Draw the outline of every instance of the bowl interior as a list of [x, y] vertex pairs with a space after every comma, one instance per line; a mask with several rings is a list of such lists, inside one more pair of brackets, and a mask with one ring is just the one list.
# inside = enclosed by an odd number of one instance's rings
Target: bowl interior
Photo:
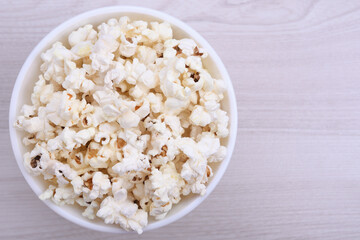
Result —
[[[226, 139], [222, 140], [222, 144], [228, 146], [228, 154], [225, 160], [221, 163], [216, 165], [212, 165], [214, 169], [214, 175], [208, 184], [208, 190], [205, 196], [191, 195], [183, 198], [180, 203], [174, 206], [165, 219], [158, 221], [149, 218], [149, 224], [144, 230], [153, 229], [167, 224], [181, 217], [189, 212], [199, 204], [213, 189], [221, 177], [230, 159], [236, 136], [237, 122], [237, 113], [235, 99], [231, 82], [225, 69], [221, 61], [213, 50], [204, 39], [193, 30], [180, 21], [165, 14], [152, 10], [139, 8], [113, 7], [109, 7], [88, 12], [80, 15], [64, 23], [55, 29], [43, 39], [33, 51], [25, 63], [18, 77], [13, 93], [10, 109], [10, 131], [14, 152], [19, 166], [25, 178], [35, 193], [39, 195], [48, 187], [41, 177], [35, 177], [28, 174], [24, 169], [22, 162], [22, 157], [25, 152], [29, 151], [22, 143], [22, 139], [24, 135], [21, 131], [14, 130], [12, 126], [23, 105], [31, 103], [30, 99], [31, 93], [35, 83], [40, 75], [41, 53], [49, 49], [54, 42], [60, 41], [67, 45], [67, 36], [74, 30], [86, 24], [91, 24], [95, 27], [111, 18], [118, 18], [122, 16], [129, 16], [131, 20], [160, 21], [166, 21], [171, 24], [174, 32], [174, 38], [178, 39], [183, 38], [192, 38], [209, 52], [209, 57], [205, 60], [204, 64], [214, 78], [224, 78], [229, 90], [222, 102], [222, 108], [229, 113], [230, 121], [230, 136]], [[112, 232], [125, 232], [116, 225], [107, 225], [100, 219], [91, 221], [81, 215], [81, 208], [74, 206], [64, 206], [60, 207], [49, 201], [45, 203], [56, 212], [69, 220], [86, 227], [101, 231]]]

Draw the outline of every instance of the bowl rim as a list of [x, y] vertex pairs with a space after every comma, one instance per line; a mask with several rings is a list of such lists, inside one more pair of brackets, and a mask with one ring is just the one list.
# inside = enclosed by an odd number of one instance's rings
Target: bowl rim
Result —
[[[108, 6], [91, 10], [77, 15], [67, 20], [56, 27], [47, 34], [33, 49], [23, 64], [15, 82], [12, 93], [9, 110], [9, 130], [12, 148], [17, 163], [23, 176], [30, 187], [37, 196], [41, 193], [41, 190], [34, 180], [32, 176], [26, 171], [23, 165], [23, 157], [19, 148], [19, 144], [23, 144], [17, 141], [17, 130], [12, 126], [16, 118], [16, 113], [21, 86], [25, 79], [25, 75], [31, 64], [41, 51], [44, 45], [54, 41], [54, 37], [60, 32], [67, 28], [71, 28], [74, 22], [78, 22], [84, 19], [89, 18], [108, 13], [131, 13], [142, 14], [152, 16], [160, 19], [178, 27], [188, 34], [205, 48], [218, 68], [221, 76], [226, 83], [228, 87], [227, 91], [229, 99], [230, 111], [230, 130], [227, 147], [228, 150], [226, 158], [222, 162], [213, 177], [211, 183], [207, 185], [207, 190], [204, 196], [198, 196], [190, 203], [173, 215], [158, 221], [151, 223], [144, 228], [144, 232], [162, 227], [176, 221], [189, 213], [202, 203], [210, 194], [218, 184], [229, 164], [233, 151], [236, 142], [238, 117], [236, 99], [234, 89], [229, 75], [222, 61], [215, 51], [210, 45], [198, 32], [182, 21], [168, 14], [149, 8], [133, 6]], [[94, 222], [90, 222], [85, 219], [79, 219], [64, 210], [51, 201], [42, 201], [51, 209], [59, 215], [71, 222], [86, 228], [103, 232], [118, 233], [128, 233], [121, 228], [115, 228], [107, 226], [102, 226]]]

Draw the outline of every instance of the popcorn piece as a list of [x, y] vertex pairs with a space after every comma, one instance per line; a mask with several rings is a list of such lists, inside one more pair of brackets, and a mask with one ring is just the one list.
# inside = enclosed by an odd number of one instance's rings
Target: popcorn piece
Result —
[[88, 24], [83, 27], [81, 27], [75, 31], [74, 31], [69, 35], [68, 40], [69, 43], [71, 47], [77, 46], [76, 45], [86, 41], [89, 41], [94, 44], [97, 38], [97, 32], [94, 30], [92, 25]]
[[104, 145], [108, 144], [110, 140], [110, 137], [108, 133], [100, 132], [96, 134], [94, 138], [95, 141], [98, 142], [99, 142]]
[[46, 145], [44, 144], [37, 143], [31, 152], [26, 153], [24, 156], [24, 165], [26, 170], [31, 174], [36, 176], [40, 174], [43, 174], [45, 179], [49, 179], [53, 177], [54, 174], [50, 173], [49, 174], [48, 168], [51, 162], [57, 162], [46, 148]]
[[[203, 90], [208, 91], [212, 91], [214, 88], [214, 80], [207, 71], [204, 71], [200, 70], [200, 78], [204, 79], [204, 81]], [[193, 66], [195, 64], [189, 63]], [[195, 70], [195, 67], [194, 68]]]
[[145, 118], [146, 117], [150, 114], [150, 106], [149, 102], [145, 99], [141, 105], [141, 106], [137, 108], [135, 112], [139, 117], [141, 119]]
[[144, 122], [144, 125], [146, 129], [152, 133], [152, 139], [151, 144], [152, 148], [148, 152], [149, 154], [154, 156], [161, 153], [162, 152], [162, 148], [168, 141], [172, 136], [172, 134], [169, 128], [167, 128], [165, 123], [160, 119], [161, 118], [157, 119], [146, 118]]
[[[117, 178], [116, 181], [112, 185], [112, 192], [115, 200], [120, 201], [122, 201], [126, 199], [127, 197], [127, 189], [124, 185], [126, 184], [122, 178], [119, 178], [119, 181]], [[133, 185], [131, 183], [130, 187], [131, 189]]]
[[64, 164], [60, 162], [55, 160], [51, 160], [45, 166], [44, 171], [49, 176], [46, 178], [51, 178], [55, 176], [57, 178], [57, 182], [59, 186], [65, 186], [71, 183], [74, 194], [80, 194], [81, 192], [81, 187], [83, 183], [81, 179], [78, 175], [76, 171], [70, 168], [69, 164]]
[[41, 76], [40, 74], [39, 79], [36, 83], [32, 94], [31, 95], [31, 99], [33, 106], [35, 106], [46, 105], [50, 100], [54, 91], [54, 86], [51, 84], [46, 84], [46, 82], [42, 74]]
[[121, 35], [121, 41], [119, 49], [119, 53], [123, 56], [126, 57], [130, 57], [134, 55], [136, 51], [138, 42], [137, 38], [126, 38], [125, 35]]
[[53, 138], [55, 134], [56, 128], [51, 125], [46, 117], [46, 112], [44, 107], [39, 107], [37, 111], [38, 112], [37, 116], [28, 116], [30, 117], [19, 116], [15, 124], [15, 127], [22, 129], [31, 134], [25, 138], [24, 139], [25, 142], [36, 143], [34, 140], [47, 140]]
[[205, 126], [211, 122], [211, 118], [210, 114], [208, 114], [202, 106], [195, 106], [195, 107], [190, 116], [190, 120], [193, 124], [204, 127]]
[[160, 24], [157, 22], [151, 22], [151, 28], [154, 32], [158, 34], [160, 39], [163, 41], [165, 40], [172, 39], [173, 35], [173, 33], [170, 24], [165, 22]]
[[92, 220], [95, 219], [96, 215], [97, 212], [99, 208], [99, 204], [95, 201], [92, 201], [90, 205], [88, 206], [87, 207], [82, 214], [83, 216], [88, 218]]
[[85, 156], [85, 162], [88, 164], [93, 168], [105, 168], [107, 167], [110, 156], [109, 151], [111, 152], [111, 149], [109, 149], [105, 147], [103, 147], [99, 144], [95, 142], [91, 142], [88, 147], [87, 152]]
[[198, 46], [197, 45], [194, 40], [190, 39], [181, 39], [179, 42], [179, 47], [182, 51], [182, 53], [188, 56], [191, 56], [194, 52], [194, 48]]
[[108, 193], [111, 187], [111, 184], [108, 178], [108, 176], [100, 172], [96, 172], [91, 179], [88, 180], [89, 184], [88, 187], [83, 188], [83, 197], [86, 202], [89, 202], [93, 200], [98, 198], [102, 198], [103, 195]]
[[200, 136], [200, 139], [198, 143], [197, 144], [198, 151], [207, 158], [212, 155], [216, 153], [219, 149], [220, 147], [220, 143], [219, 138], [215, 137], [215, 135], [211, 133], [205, 132]]
[[115, 37], [109, 34], [101, 34], [95, 44], [92, 53], [90, 54], [90, 58], [92, 61], [92, 68], [101, 72], [102, 72], [106, 71], [109, 67], [114, 57], [113, 51], [114, 52], [118, 49], [119, 45], [119, 43], [117, 42]]
[[226, 112], [220, 109], [216, 111], [216, 120], [215, 122], [217, 131], [216, 129], [216, 132], [218, 137], [221, 138], [227, 137], [229, 133], [228, 126], [229, 117], [228, 117]]
[[179, 173], [177, 173], [175, 166], [173, 162], [169, 162], [158, 170], [156, 168], [152, 170], [152, 174], [150, 177], [151, 184], [153, 191], [152, 203], [150, 207], [150, 215], [155, 216], [156, 219], [161, 219], [165, 217], [167, 213], [171, 208], [172, 204], [177, 204], [180, 200], [181, 189], [185, 184]]
[[188, 185], [184, 188], [183, 193], [185, 196], [191, 192], [198, 193], [204, 196], [206, 189], [205, 185], [201, 181], [206, 171], [207, 162], [205, 156], [197, 148], [197, 143], [193, 139], [189, 138], [181, 138], [178, 143], [179, 147], [183, 153], [190, 158], [183, 164], [181, 172], [181, 177], [188, 182]]
[[149, 93], [146, 98], [149, 101], [151, 110], [153, 113], [157, 113], [162, 112], [164, 108], [162, 99], [163, 99], [161, 94], [159, 94]]
[[74, 193], [73, 188], [69, 187], [59, 187], [55, 189], [55, 193], [53, 197], [53, 200], [56, 204], [61, 206], [65, 204], [74, 204], [75, 200], [77, 197], [78, 196]]
[[119, 123], [122, 128], [127, 129], [132, 128], [137, 126], [140, 120], [140, 117], [132, 111], [130, 109], [126, 109], [122, 114], [120, 118], [118, 118], [117, 122]]
[[91, 140], [94, 136], [96, 132], [95, 128], [91, 127], [90, 128], [84, 129], [80, 131], [75, 134], [74, 139], [78, 144], [83, 145], [84, 145]]
[[140, 77], [142, 74], [146, 72], [146, 67], [144, 64], [140, 63], [138, 59], [136, 58], [134, 58], [132, 62], [132, 64], [130, 61], [126, 61], [125, 65], [125, 69], [128, 74], [127, 73], [126, 81], [130, 84], [131, 84], [135, 85], [137, 81]]
[[118, 143], [119, 147], [122, 148], [128, 144], [139, 151], [139, 152], [143, 152], [147, 146], [150, 138], [151, 137], [147, 134], [140, 135], [143, 133], [139, 130], [133, 129], [127, 129], [129, 130], [122, 131], [118, 133], [118, 140], [121, 140], [121, 144]]
[[184, 58], [180, 58], [176, 61], [175, 68], [179, 73], [184, 73], [186, 70], [186, 63]]
[[77, 143], [75, 140], [76, 132], [73, 130], [67, 127], [65, 127], [61, 133], [60, 135], [53, 139], [48, 140], [48, 144], [49, 150], [53, 151], [55, 150], [62, 149], [66, 149], [70, 151], [74, 149], [76, 147]]
[[123, 148], [124, 156], [124, 157], [120, 163], [118, 163], [112, 167], [113, 171], [121, 175], [131, 171], [140, 171], [150, 167], [149, 158], [148, 156], [141, 153], [135, 148], [129, 145], [127, 145]]
[[127, 26], [127, 30], [131, 33], [133, 33], [135, 35], [139, 35], [147, 28], [148, 24], [148, 23], [144, 21], [139, 20], [137, 21], [133, 21], [133, 22], [128, 24]]
[[139, 83], [141, 83], [146, 87], [144, 88], [152, 89], [150, 88], [155, 88], [158, 83], [155, 78], [154, 73], [150, 70], [146, 70], [138, 79]]
[[147, 28], [148, 29], [144, 29], [141, 34], [146, 37], [149, 41], [150, 42], [154, 42], [158, 41], [159, 37], [159, 34], [156, 32]]
[[164, 121], [167, 126], [172, 130], [172, 135], [176, 138], [181, 136], [184, 132], [184, 130], [181, 125], [180, 120], [179, 118], [172, 115], [165, 115], [164, 117]]
[[101, 204], [100, 209], [97, 213], [97, 216], [104, 219], [106, 224], [119, 224], [123, 228], [128, 231], [133, 230], [140, 234], [142, 233], [142, 228], [147, 225], [147, 213], [140, 209], [138, 209], [137, 205], [131, 202], [127, 199], [122, 201], [118, 201], [113, 198], [109, 196], [103, 200]]
[[53, 185], [49, 185], [49, 187], [40, 195], [39, 196], [40, 199], [43, 200], [51, 199], [53, 197], [54, 193], [54, 190], [57, 188]]
[[83, 41], [85, 42], [81, 42], [72, 47], [71, 50], [77, 57], [77, 58], [81, 58], [88, 57], [90, 55], [92, 51], [93, 45], [91, 42], [92, 41]]
[[26, 119], [27, 118], [21, 117], [19, 118], [18, 119], [18, 127], [23, 128], [26, 132], [31, 133], [36, 133], [42, 130], [43, 128], [43, 123], [40, 119], [39, 117], [35, 117]]
[[86, 103], [85, 99], [81, 101], [76, 99], [76, 94], [72, 90], [68, 89], [68, 90], [61, 92], [60, 91], [53, 94], [53, 98], [51, 100], [46, 106], [47, 117], [50, 121], [56, 125], [65, 126], [69, 127], [77, 124], [80, 118], [79, 114], [81, 110], [85, 108]]
[[118, 85], [122, 82], [127, 75], [124, 66], [121, 62], [115, 62], [112, 69], [109, 70], [106, 74], [104, 78], [104, 82], [105, 84], [108, 88], [112, 88], [113, 84], [114, 83]]
[[225, 159], [227, 151], [226, 147], [222, 146], [220, 146], [219, 150], [215, 153], [211, 155], [208, 159], [208, 162], [219, 162]]
[[76, 64], [71, 60], [75, 60], [75, 55], [69, 50], [63, 46], [61, 42], [57, 42], [53, 44], [52, 48], [41, 54], [41, 58], [44, 62], [39, 69], [43, 72], [45, 80], [50, 81], [48, 80], [53, 80], [60, 84], [64, 81], [65, 77], [70, 73], [70, 71], [76, 68]]
[[86, 74], [86, 70], [82, 68], [81, 69], [77, 68], [73, 70], [72, 70], [69, 75], [65, 78], [65, 80], [62, 84], [62, 86], [66, 89], [71, 89], [75, 92], [81, 92], [86, 93], [90, 91], [94, 88], [95, 84], [90, 80], [86, 79], [85, 74]]
[[82, 214], [85, 217], [89, 218], [91, 220], [95, 219], [97, 211], [98, 211], [99, 207], [99, 203], [96, 201], [91, 201], [90, 203], [84, 202], [86, 201], [82, 198], [80, 198], [76, 199], [76, 201], [79, 205], [86, 208]]
[[155, 50], [152, 48], [144, 46], [139, 46], [136, 54], [137, 60], [138, 58], [140, 62], [146, 65], [152, 64], [156, 61], [157, 55], [156, 50]]

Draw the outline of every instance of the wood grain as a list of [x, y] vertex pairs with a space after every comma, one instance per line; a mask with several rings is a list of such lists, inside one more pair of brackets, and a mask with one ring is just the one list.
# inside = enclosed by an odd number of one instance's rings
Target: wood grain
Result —
[[[360, 20], [360, 1], [282, 0], [150, 1], [133, 0], [132, 4], [161, 10], [185, 21], [202, 34], [215, 49], [223, 60], [232, 78], [238, 101], [239, 124], [237, 145], [229, 168], [217, 188], [204, 203], [186, 217], [166, 227], [142, 234], [143, 239], [313, 239], [360, 239]], [[0, 153], [2, 160], [0, 175], [0, 212], [0, 239], [101, 239], [135, 239], [139, 237], [131, 234], [124, 236], [94, 232], [74, 225], [59, 217], [38, 200], [27, 185], [17, 167], [9, 144], [8, 127], [8, 108], [12, 87], [22, 64], [36, 43], [58, 24], [79, 13], [102, 6], [129, 4], [129, 1], [66, 1], [8, 1], [0, 0], [0, 64], [1, 68], [0, 109]]]

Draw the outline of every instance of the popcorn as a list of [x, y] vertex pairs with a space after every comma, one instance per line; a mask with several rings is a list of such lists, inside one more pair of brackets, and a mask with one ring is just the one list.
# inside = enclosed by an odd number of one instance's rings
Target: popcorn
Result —
[[127, 190], [133, 187], [132, 183], [131, 185], [130, 183], [130, 187], [126, 187], [122, 185], [126, 184], [123, 179], [119, 178], [120, 180], [115, 181], [112, 185], [112, 193], [114, 197], [115, 200], [121, 201], [125, 199], [126, 199], [127, 195]]
[[149, 102], [145, 99], [139, 108], [135, 110], [135, 112], [139, 117], [140, 119], [144, 119], [146, 117], [150, 114], [150, 106]]
[[172, 59], [178, 55], [180, 55], [182, 52], [178, 45], [179, 45], [179, 41], [174, 39], [169, 39], [164, 42], [164, 46], [163, 57], [165, 59]]
[[157, 83], [157, 82], [155, 78], [154, 74], [151, 70], [147, 70], [139, 77], [138, 82], [143, 84], [147, 90], [152, 88], [156, 87]]
[[180, 58], [176, 61], [175, 65], [175, 69], [180, 73], [184, 73], [186, 70], [186, 63], [184, 58]]
[[[180, 121], [178, 117], [171, 115], [167, 115], [163, 114], [158, 117], [158, 121], [156, 121], [154, 125], [153, 125], [157, 131], [165, 132], [170, 130], [172, 136], [176, 138], [181, 136], [184, 132], [184, 130], [181, 125]], [[154, 121], [150, 122], [153, 123], [154, 123]], [[163, 134], [166, 135], [168, 134]]]
[[125, 69], [127, 73], [126, 80], [128, 83], [134, 85], [142, 74], [146, 72], [146, 67], [144, 64], [140, 63], [138, 59], [136, 58], [134, 58], [132, 62], [132, 64], [130, 61], [126, 61], [125, 65]]
[[135, 148], [129, 145], [127, 145], [123, 148], [124, 156], [121, 162], [116, 164], [112, 167], [113, 171], [121, 175], [131, 171], [140, 171], [150, 167], [149, 158], [145, 155], [141, 153]]
[[226, 112], [219, 109], [216, 113], [216, 128], [217, 128], [216, 132], [218, 137], [222, 138], [227, 137], [229, 133], [228, 126], [229, 117], [228, 117]]
[[50, 139], [48, 142], [48, 146], [50, 151], [52, 151], [60, 149], [65, 149], [70, 151], [74, 149], [77, 143], [76, 142], [74, 138], [75, 138], [76, 132], [73, 130], [67, 127], [65, 127], [61, 133], [60, 135], [53, 139]]
[[130, 33], [131, 35], [131, 33], [136, 35], [140, 35], [141, 33], [142, 32], [147, 28], [148, 24], [148, 23], [144, 21], [139, 20], [137, 21], [133, 21], [133, 22], [128, 24], [127, 28]]
[[94, 46], [93, 49], [92, 53], [90, 54], [90, 58], [92, 61], [92, 65], [91, 65], [93, 69], [102, 72], [106, 71], [109, 67], [114, 57], [113, 51], [114, 52], [118, 49], [119, 45], [119, 43], [116, 39], [117, 37], [110, 34], [99, 34], [99, 37]]
[[222, 146], [221, 145], [219, 149], [218, 150], [218, 151], [211, 155], [210, 156], [208, 159], [208, 162], [219, 162], [225, 159], [227, 151], [226, 147]]
[[57, 186], [51, 185], [40, 195], [39, 194], [39, 198], [42, 200], [52, 199], [50, 198], [52, 198], [54, 194], [54, 189], [55, 191], [56, 187]]
[[120, 125], [122, 128], [127, 129], [135, 127], [139, 124], [140, 118], [138, 115], [129, 109], [126, 109], [118, 119], [117, 121]]
[[43, 76], [44, 75], [40, 75], [38, 80], [35, 85], [34, 90], [31, 96], [31, 100], [34, 107], [36, 106], [45, 105], [50, 101], [54, 92], [54, 86], [50, 84], [46, 84], [46, 82]]
[[81, 42], [72, 47], [71, 50], [77, 57], [78, 58], [82, 58], [86, 57], [90, 55], [92, 51], [93, 45], [91, 42], [92, 41], [83, 41], [85, 42]]
[[96, 201], [92, 201], [90, 205], [88, 206], [87, 207], [82, 214], [83, 216], [88, 218], [92, 220], [95, 219], [96, 215], [96, 213], [98, 210], [99, 209], [99, 205]]
[[188, 184], [183, 190], [183, 194], [186, 195], [191, 192], [196, 193], [203, 195], [205, 194], [206, 188], [204, 184], [201, 181], [206, 172], [206, 168], [207, 164], [206, 158], [204, 155], [203, 151], [199, 151], [199, 144], [194, 141], [193, 139], [189, 138], [183, 138], [178, 141], [178, 145], [180, 149], [189, 159], [183, 164], [181, 172], [181, 177], [186, 180]]
[[[118, 136], [118, 140], [117, 144], [122, 148], [126, 145], [128, 144], [135, 148], [139, 151], [141, 152], [145, 150], [147, 147], [150, 136], [147, 134], [143, 134], [142, 136], [142, 132], [140, 130], [134, 129], [130, 129], [132, 130], [127, 130], [119, 132], [117, 138]], [[121, 142], [121, 144], [118, 143]]]
[[53, 94], [53, 97], [50, 102], [46, 105], [46, 109], [47, 117], [49, 121], [56, 125], [65, 126], [69, 127], [77, 124], [80, 118], [80, 114], [81, 110], [85, 108], [86, 102], [85, 100], [81, 100], [76, 99], [76, 93], [71, 89], [61, 92], [59, 91]]
[[146, 37], [149, 41], [150, 42], [154, 42], [158, 41], [159, 37], [159, 34], [156, 32], [147, 28], [148, 29], [144, 29], [141, 34]]
[[42, 130], [43, 128], [43, 124], [40, 119], [39, 117], [35, 117], [29, 118], [28, 119], [24, 117], [19, 117], [21, 118], [18, 118], [19, 127], [23, 128], [26, 132], [31, 133], [36, 133]]
[[104, 145], [108, 144], [110, 140], [110, 138], [109, 134], [101, 132], [100, 132], [96, 134], [94, 138], [95, 141], [98, 142], [99, 142]]
[[191, 56], [194, 52], [194, 48], [198, 46], [197, 45], [194, 40], [184, 38], [186, 39], [181, 39], [179, 42], [179, 48], [181, 49], [182, 53], [188, 56]]
[[96, 214], [99, 208], [99, 203], [96, 201], [92, 201], [89, 203], [85, 202], [85, 200], [83, 198], [80, 198], [76, 199], [76, 201], [79, 205], [86, 208], [82, 214], [85, 217], [89, 218], [90, 220], [94, 220], [96, 216]]
[[72, 188], [68, 186], [64, 187], [59, 187], [55, 189], [55, 193], [52, 199], [55, 203], [61, 206], [61, 205], [68, 204], [74, 204], [75, 200], [76, 200], [77, 196], [74, 192]]
[[114, 83], [118, 85], [123, 81], [126, 76], [126, 72], [123, 63], [119, 62], [115, 62], [117, 63], [114, 63], [113, 68], [108, 71], [105, 76], [104, 81], [106, 87], [111, 88], [112, 88], [113, 84]]
[[94, 44], [97, 38], [97, 32], [94, 30], [92, 25], [88, 24], [83, 27], [81, 27], [75, 31], [74, 31], [69, 35], [68, 40], [69, 43], [71, 47], [73, 47], [83, 42], [89, 41]]
[[209, 73], [205, 71], [201, 71], [200, 74], [200, 79], [203, 78], [204, 80], [203, 90], [208, 91], [208, 92], [213, 90], [214, 88], [214, 80], [210, 75]]
[[177, 171], [173, 162], [169, 162], [161, 167], [160, 170], [156, 169], [156, 168], [152, 170], [152, 174], [150, 177], [151, 185], [153, 192], [152, 203], [150, 207], [150, 215], [155, 216], [156, 219], [160, 219], [164, 218], [169, 210], [170, 210], [173, 203], [175, 204], [180, 201], [181, 189], [185, 184], [184, 180], [182, 179], [180, 175]]
[[146, 97], [146, 98], [149, 102], [150, 106], [152, 112], [157, 113], [162, 112], [164, 108], [163, 99], [162, 95], [160, 94], [149, 93]]
[[108, 164], [108, 161], [110, 157], [109, 155], [108, 148], [104, 147], [99, 144], [95, 142], [91, 142], [88, 147], [85, 157], [85, 162], [91, 166], [93, 168], [106, 168]]
[[112, 197], [109, 196], [102, 201], [99, 211], [97, 212], [97, 216], [104, 219], [105, 223], [110, 224], [118, 224], [127, 231], [131, 229], [135, 231], [139, 234], [141, 234], [143, 230], [141, 229], [147, 225], [147, 213], [140, 209], [138, 209], [137, 205], [131, 202], [127, 199], [121, 200], [123, 201], [116, 200]]
[[132, 21], [126, 16], [117, 19], [113, 18], [95, 28], [91, 24], [80, 27], [68, 36], [68, 44], [54, 43], [51, 48], [42, 54], [41, 74], [32, 91], [31, 104], [23, 106], [14, 126], [24, 131], [23, 143], [31, 150], [24, 154], [24, 167], [30, 174], [43, 177], [49, 187], [38, 197], [43, 200], [49, 199], [59, 205], [78, 204], [83, 210], [82, 215], [88, 219], [102, 218], [106, 224], [117, 224], [126, 230], [132, 230], [141, 233], [148, 222], [149, 215], [158, 220], [163, 219], [184, 196], [192, 193], [203, 195], [206, 191], [206, 184], [213, 175], [212, 164], [224, 160], [228, 151], [220, 140], [228, 136], [228, 115], [220, 106], [227, 88], [223, 80], [212, 77], [202, 62], [208, 55], [193, 39], [174, 39], [171, 24], [158, 22]]
[[157, 57], [157, 51], [152, 48], [145, 46], [139, 46], [137, 50], [136, 56], [139, 61], [144, 64], [147, 65], [153, 64], [156, 61]]
[[121, 35], [121, 41], [119, 49], [119, 53], [123, 56], [125, 57], [129, 57], [133, 56], [136, 52], [137, 46], [138, 41], [137, 38], [126, 38], [125, 35]]
[[81, 69], [77, 68], [73, 69], [68, 76], [66, 76], [65, 80], [62, 84], [62, 86], [66, 89], [71, 89], [75, 91], [73, 92], [81, 92], [86, 93], [90, 91], [94, 88], [95, 84], [90, 80], [86, 79], [85, 74], [86, 74], [86, 70], [82, 68]]
[[209, 114], [205, 111], [204, 107], [198, 105], [197, 107], [196, 105], [192, 112], [190, 116], [190, 121], [195, 125], [201, 126], [203, 127], [210, 123], [211, 122], [211, 118], [210, 114]]
[[[202, 61], [200, 57], [196, 56], [190, 56], [188, 57], [187, 57], [186, 61], [186, 65], [190, 67], [189, 68], [195, 71], [195, 72], [199, 72], [199, 73], [203, 71], [202, 65]], [[200, 78], [201, 80], [201, 77]]]
[[169, 23], [164, 22], [164, 23], [152, 22], [151, 25], [151, 29], [159, 35], [160, 40], [164, 41], [165, 40], [172, 39], [173, 35], [172, 29]]
[[98, 198], [102, 198], [102, 196], [108, 193], [111, 187], [111, 184], [108, 178], [108, 176], [100, 172], [96, 172], [93, 176], [93, 177], [86, 181], [89, 183], [88, 187], [84, 187], [83, 190], [83, 197], [86, 202], [89, 202]]
[[61, 42], [57, 42], [53, 44], [52, 48], [45, 52], [41, 54], [41, 59], [44, 61], [40, 68], [41, 72], [43, 72], [45, 80], [50, 81], [48, 80], [53, 80], [60, 84], [64, 81], [65, 77], [69, 74], [71, 70], [76, 68], [76, 64], [71, 60], [75, 60], [75, 55], [69, 50], [63, 46]]
[[78, 144], [83, 145], [84, 145], [92, 139], [93, 139], [96, 131], [95, 128], [91, 127], [90, 128], [84, 129], [76, 133], [74, 139]]

